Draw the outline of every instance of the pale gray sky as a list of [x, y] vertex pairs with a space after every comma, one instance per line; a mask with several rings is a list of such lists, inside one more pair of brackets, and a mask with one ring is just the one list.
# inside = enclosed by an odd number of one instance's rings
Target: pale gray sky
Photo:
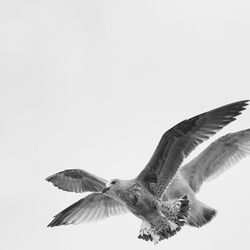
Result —
[[[124, 179], [135, 177], [147, 163], [163, 132], [183, 119], [231, 102], [250, 98], [250, 1], [212, 0], [208, 1], [188, 0], [168, 1], [128, 0], [124, 1], [66, 0], [21, 1], [1, 0], [0, 5], [0, 86], [0, 162], [2, 173], [0, 185], [1, 195], [1, 249], [61, 249], [135, 249], [153, 249], [153, 244], [137, 239], [141, 221], [132, 214], [116, 217], [85, 225], [45, 228], [54, 215], [84, 195], [64, 192], [43, 181], [47, 176], [68, 168], [81, 168], [107, 179], [115, 177]], [[154, 249], [204, 249], [248, 249], [250, 228], [250, 193], [249, 189], [250, 157], [204, 187], [199, 194], [199, 199], [218, 210], [218, 215], [211, 223], [200, 229], [186, 227], [174, 237], [157, 245]], [[216, 138], [226, 133], [250, 127], [250, 108], [243, 115], [218, 134]]]

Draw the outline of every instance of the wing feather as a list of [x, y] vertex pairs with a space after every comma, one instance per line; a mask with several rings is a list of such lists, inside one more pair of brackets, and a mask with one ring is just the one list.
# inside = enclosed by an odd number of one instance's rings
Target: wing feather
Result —
[[203, 151], [196, 157], [180, 169], [181, 174], [187, 181], [192, 189], [196, 192], [198, 192], [203, 182], [213, 179], [238, 162], [250, 154], [250, 128], [245, 130], [240, 131], [233, 133], [231, 133], [219, 138], [219, 139], [212, 143]]
[[165, 191], [166, 187], [168, 186], [181, 164], [184, 158], [188, 156], [191, 151], [193, 151], [195, 147], [210, 137], [222, 128], [236, 119], [235, 117], [241, 114], [241, 111], [245, 109], [248, 101], [241, 101], [239, 102], [235, 102], [201, 114], [193, 117], [187, 120], [182, 121], [166, 132], [163, 135], [152, 157], [147, 165], [137, 178], [150, 192], [159, 197], [161, 197]]
[[55, 186], [65, 191], [80, 193], [89, 191], [90, 192], [98, 192], [102, 191], [105, 186], [107, 181], [101, 178], [89, 173], [86, 171], [79, 169], [70, 169], [68, 170], [62, 171], [50, 176], [46, 179], [47, 181], [52, 183]]
[[48, 226], [48, 227], [52, 227], [62, 225], [74, 224], [78, 224], [86, 222], [90, 222], [125, 213], [129, 211], [127, 207], [112, 198], [101, 193], [92, 193], [81, 199], [67, 208], [61, 212], [57, 214]]

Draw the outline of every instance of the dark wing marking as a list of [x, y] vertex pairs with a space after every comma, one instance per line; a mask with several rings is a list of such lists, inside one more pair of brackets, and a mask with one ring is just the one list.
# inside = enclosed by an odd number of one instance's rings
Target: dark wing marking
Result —
[[106, 184], [107, 181], [94, 175], [89, 173], [86, 171], [78, 169], [69, 169], [71, 170], [67, 170], [59, 172], [46, 178], [46, 180], [50, 182], [55, 186], [65, 191], [80, 193], [81, 192], [100, 192], [105, 188]]
[[198, 145], [209, 138], [219, 130], [237, 118], [234, 117], [238, 116], [245, 107], [248, 101], [243, 101], [232, 103], [204, 113], [183, 121], [164, 133], [151, 159], [147, 165], [137, 178], [149, 191], [160, 198], [176, 173], [184, 158], [188, 156], [191, 151]]
[[180, 169], [180, 173], [186, 180], [194, 191], [194, 192], [198, 192], [203, 182], [207, 180], [212, 179], [216, 177], [235, 164], [250, 154], [250, 129], [246, 129], [235, 133], [231, 133], [219, 138], [219, 139], [212, 143], [203, 151], [196, 157]]
[[103, 219], [112, 216], [119, 215], [125, 213], [129, 211], [127, 207], [112, 198], [105, 195], [101, 193], [92, 193], [81, 199], [64, 210], [56, 215], [52, 221], [47, 227], [52, 227], [61, 225], [78, 224], [86, 222], [90, 222]]

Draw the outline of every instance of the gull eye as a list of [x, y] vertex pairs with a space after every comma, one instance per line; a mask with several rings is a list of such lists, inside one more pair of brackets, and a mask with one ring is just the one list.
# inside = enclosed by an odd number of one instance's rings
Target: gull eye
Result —
[[112, 180], [110, 183], [111, 185], [115, 185], [116, 184], [116, 180]]

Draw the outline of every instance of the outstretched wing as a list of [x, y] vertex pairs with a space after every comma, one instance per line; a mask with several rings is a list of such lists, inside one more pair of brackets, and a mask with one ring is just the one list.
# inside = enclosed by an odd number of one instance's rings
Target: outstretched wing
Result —
[[125, 213], [129, 211], [127, 207], [112, 198], [101, 193], [92, 193], [81, 199], [67, 208], [61, 212], [57, 214], [48, 226], [49, 227], [59, 226], [60, 225], [77, 224], [94, 221], [106, 218], [112, 216], [119, 215]]
[[71, 170], [67, 170], [59, 172], [46, 178], [46, 180], [50, 182], [55, 186], [65, 191], [80, 193], [81, 192], [98, 192], [102, 191], [105, 187], [107, 181], [94, 175], [89, 173], [86, 171], [78, 169], [69, 169]]
[[219, 138], [219, 139], [212, 143], [203, 151], [196, 157], [180, 169], [180, 173], [186, 180], [194, 191], [194, 192], [198, 192], [203, 182], [207, 180], [212, 179], [222, 173], [227, 169], [235, 164], [248, 155], [250, 155], [250, 129], [246, 129], [235, 133], [231, 133]]
[[238, 116], [245, 107], [248, 101], [241, 101], [226, 105], [183, 121], [164, 133], [151, 159], [147, 165], [137, 178], [149, 191], [160, 198], [176, 173], [184, 158], [188, 156], [191, 151], [198, 145], [209, 138], [219, 130], [237, 118], [234, 117]]

